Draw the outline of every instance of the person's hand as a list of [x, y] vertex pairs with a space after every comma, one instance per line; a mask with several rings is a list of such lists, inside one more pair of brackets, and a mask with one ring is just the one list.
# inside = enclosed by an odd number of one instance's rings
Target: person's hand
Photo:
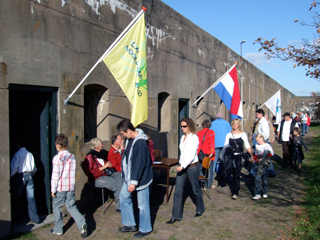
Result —
[[213, 158], [211, 157], [215, 155], [211, 153], [208, 157], [211, 158]]
[[253, 157], [252, 157], [248, 160], [252, 163], [256, 162], [255, 161]]
[[179, 172], [183, 170], [183, 167], [179, 166], [176, 168], [177, 173], [178, 172]]
[[125, 145], [121, 144], [120, 148], [121, 152], [125, 149]]
[[106, 168], [110, 168], [114, 165], [109, 161], [105, 164]]
[[56, 198], [56, 193], [51, 192], [51, 196], [54, 198]]
[[130, 184], [128, 188], [128, 192], [132, 193], [135, 189], [136, 186], [132, 184]]

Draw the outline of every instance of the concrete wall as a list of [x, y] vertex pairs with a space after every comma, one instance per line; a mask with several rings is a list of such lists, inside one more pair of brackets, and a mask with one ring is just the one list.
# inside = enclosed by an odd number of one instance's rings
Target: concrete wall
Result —
[[[97, 117], [86, 120], [93, 125], [97, 120], [98, 136], [102, 138], [106, 149], [110, 147], [109, 137], [116, 132], [116, 126], [120, 119], [131, 117], [131, 107], [124, 94], [104, 64], [100, 63], [71, 99], [69, 105], [65, 106], [63, 102], [84, 76], [143, 6], [147, 7], [146, 18], [149, 109], [149, 119], [140, 126], [154, 139], [155, 147], [163, 151], [164, 156], [178, 157], [178, 144], [179, 98], [189, 99], [190, 105], [226, 71], [238, 60], [238, 78], [244, 82], [244, 129], [248, 133], [253, 122], [256, 106], [260, 106], [280, 88], [282, 88], [282, 112], [291, 110], [292, 94], [246, 60], [241, 58], [224, 44], [160, 1], [125, 0], [121, 1], [101, 0], [33, 0], [0, 0], [0, 88], [1, 106], [0, 117], [2, 125], [0, 135], [2, 143], [0, 147], [1, 164], [0, 187], [2, 191], [0, 221], [10, 221], [9, 167], [8, 96], [8, 84], [17, 84], [58, 87], [58, 132], [63, 132], [69, 137], [70, 143], [69, 150], [75, 154], [78, 163], [76, 195], [78, 199], [87, 179], [79, 166], [89, 147], [85, 140], [84, 117], [92, 111], [84, 109], [84, 91], [94, 85], [99, 85], [105, 90], [103, 97], [99, 99], [95, 110]], [[228, 112], [215, 91], [210, 91], [199, 104], [198, 109], [190, 108], [189, 114], [200, 127], [202, 121], [220, 111], [224, 113], [228, 120]], [[167, 96], [163, 104], [160, 130], [158, 124], [158, 94]]]

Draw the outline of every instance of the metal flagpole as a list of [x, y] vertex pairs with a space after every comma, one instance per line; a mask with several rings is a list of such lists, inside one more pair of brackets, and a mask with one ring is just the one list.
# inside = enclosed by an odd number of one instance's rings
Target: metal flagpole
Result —
[[233, 65], [233, 66], [218, 79], [209, 89], [204, 92], [206, 93], [204, 93], [194, 102], [192, 106], [194, 106], [207, 92], [213, 88], [220, 82], [223, 77], [231, 71], [234, 66], [236, 66], [237, 62]]
[[68, 97], [68, 98], [64, 100], [64, 105], [68, 105], [68, 102], [70, 99], [81, 85], [95, 68], [100, 62], [102, 62], [105, 57], [114, 47], [128, 31], [132, 26], [133, 25], [137, 22], [147, 9], [144, 7], [142, 7], [142, 9], [138, 14], [130, 23], [122, 32], [112, 44], [105, 52], [90, 70], [76, 87]]

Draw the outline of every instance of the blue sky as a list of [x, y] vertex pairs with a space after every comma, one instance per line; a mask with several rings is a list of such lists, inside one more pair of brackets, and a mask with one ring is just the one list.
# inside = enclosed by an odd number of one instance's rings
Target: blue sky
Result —
[[267, 1], [255, 0], [231, 0], [227, 1], [217, 0], [161, 0], [201, 28], [209, 33], [221, 41], [234, 51], [240, 55], [240, 43], [244, 38], [246, 41], [242, 46], [242, 56], [297, 96], [309, 96], [311, 91], [320, 91], [320, 82], [305, 75], [305, 67], [301, 67], [293, 68], [294, 63], [289, 61], [282, 61], [278, 59], [266, 59], [263, 52], [259, 52], [260, 45], [253, 43], [259, 36], [269, 40], [275, 38], [279, 46], [285, 47], [289, 44], [298, 43], [303, 39], [314, 39], [315, 28], [301, 25], [300, 23], [295, 23], [294, 20], [304, 21], [309, 24], [314, 11], [317, 10], [320, 12], [320, 5], [309, 12], [310, 5], [314, 0], [271, 0]]

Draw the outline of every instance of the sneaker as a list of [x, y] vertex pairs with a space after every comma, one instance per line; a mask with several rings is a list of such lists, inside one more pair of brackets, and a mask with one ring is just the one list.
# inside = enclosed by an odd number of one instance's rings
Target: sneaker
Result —
[[237, 200], [237, 198], [238, 196], [234, 194], [232, 197], [232, 199]]
[[81, 236], [82, 238], [86, 238], [88, 233], [87, 230], [87, 225], [85, 222], [82, 226]]
[[263, 194], [263, 198], [268, 198], [268, 195], [267, 194]]
[[262, 197], [259, 195], [255, 195], [255, 196], [251, 198], [254, 200], [258, 200]]
[[60, 235], [62, 235], [62, 233], [55, 232], [52, 228], [50, 232], [53, 234]]

